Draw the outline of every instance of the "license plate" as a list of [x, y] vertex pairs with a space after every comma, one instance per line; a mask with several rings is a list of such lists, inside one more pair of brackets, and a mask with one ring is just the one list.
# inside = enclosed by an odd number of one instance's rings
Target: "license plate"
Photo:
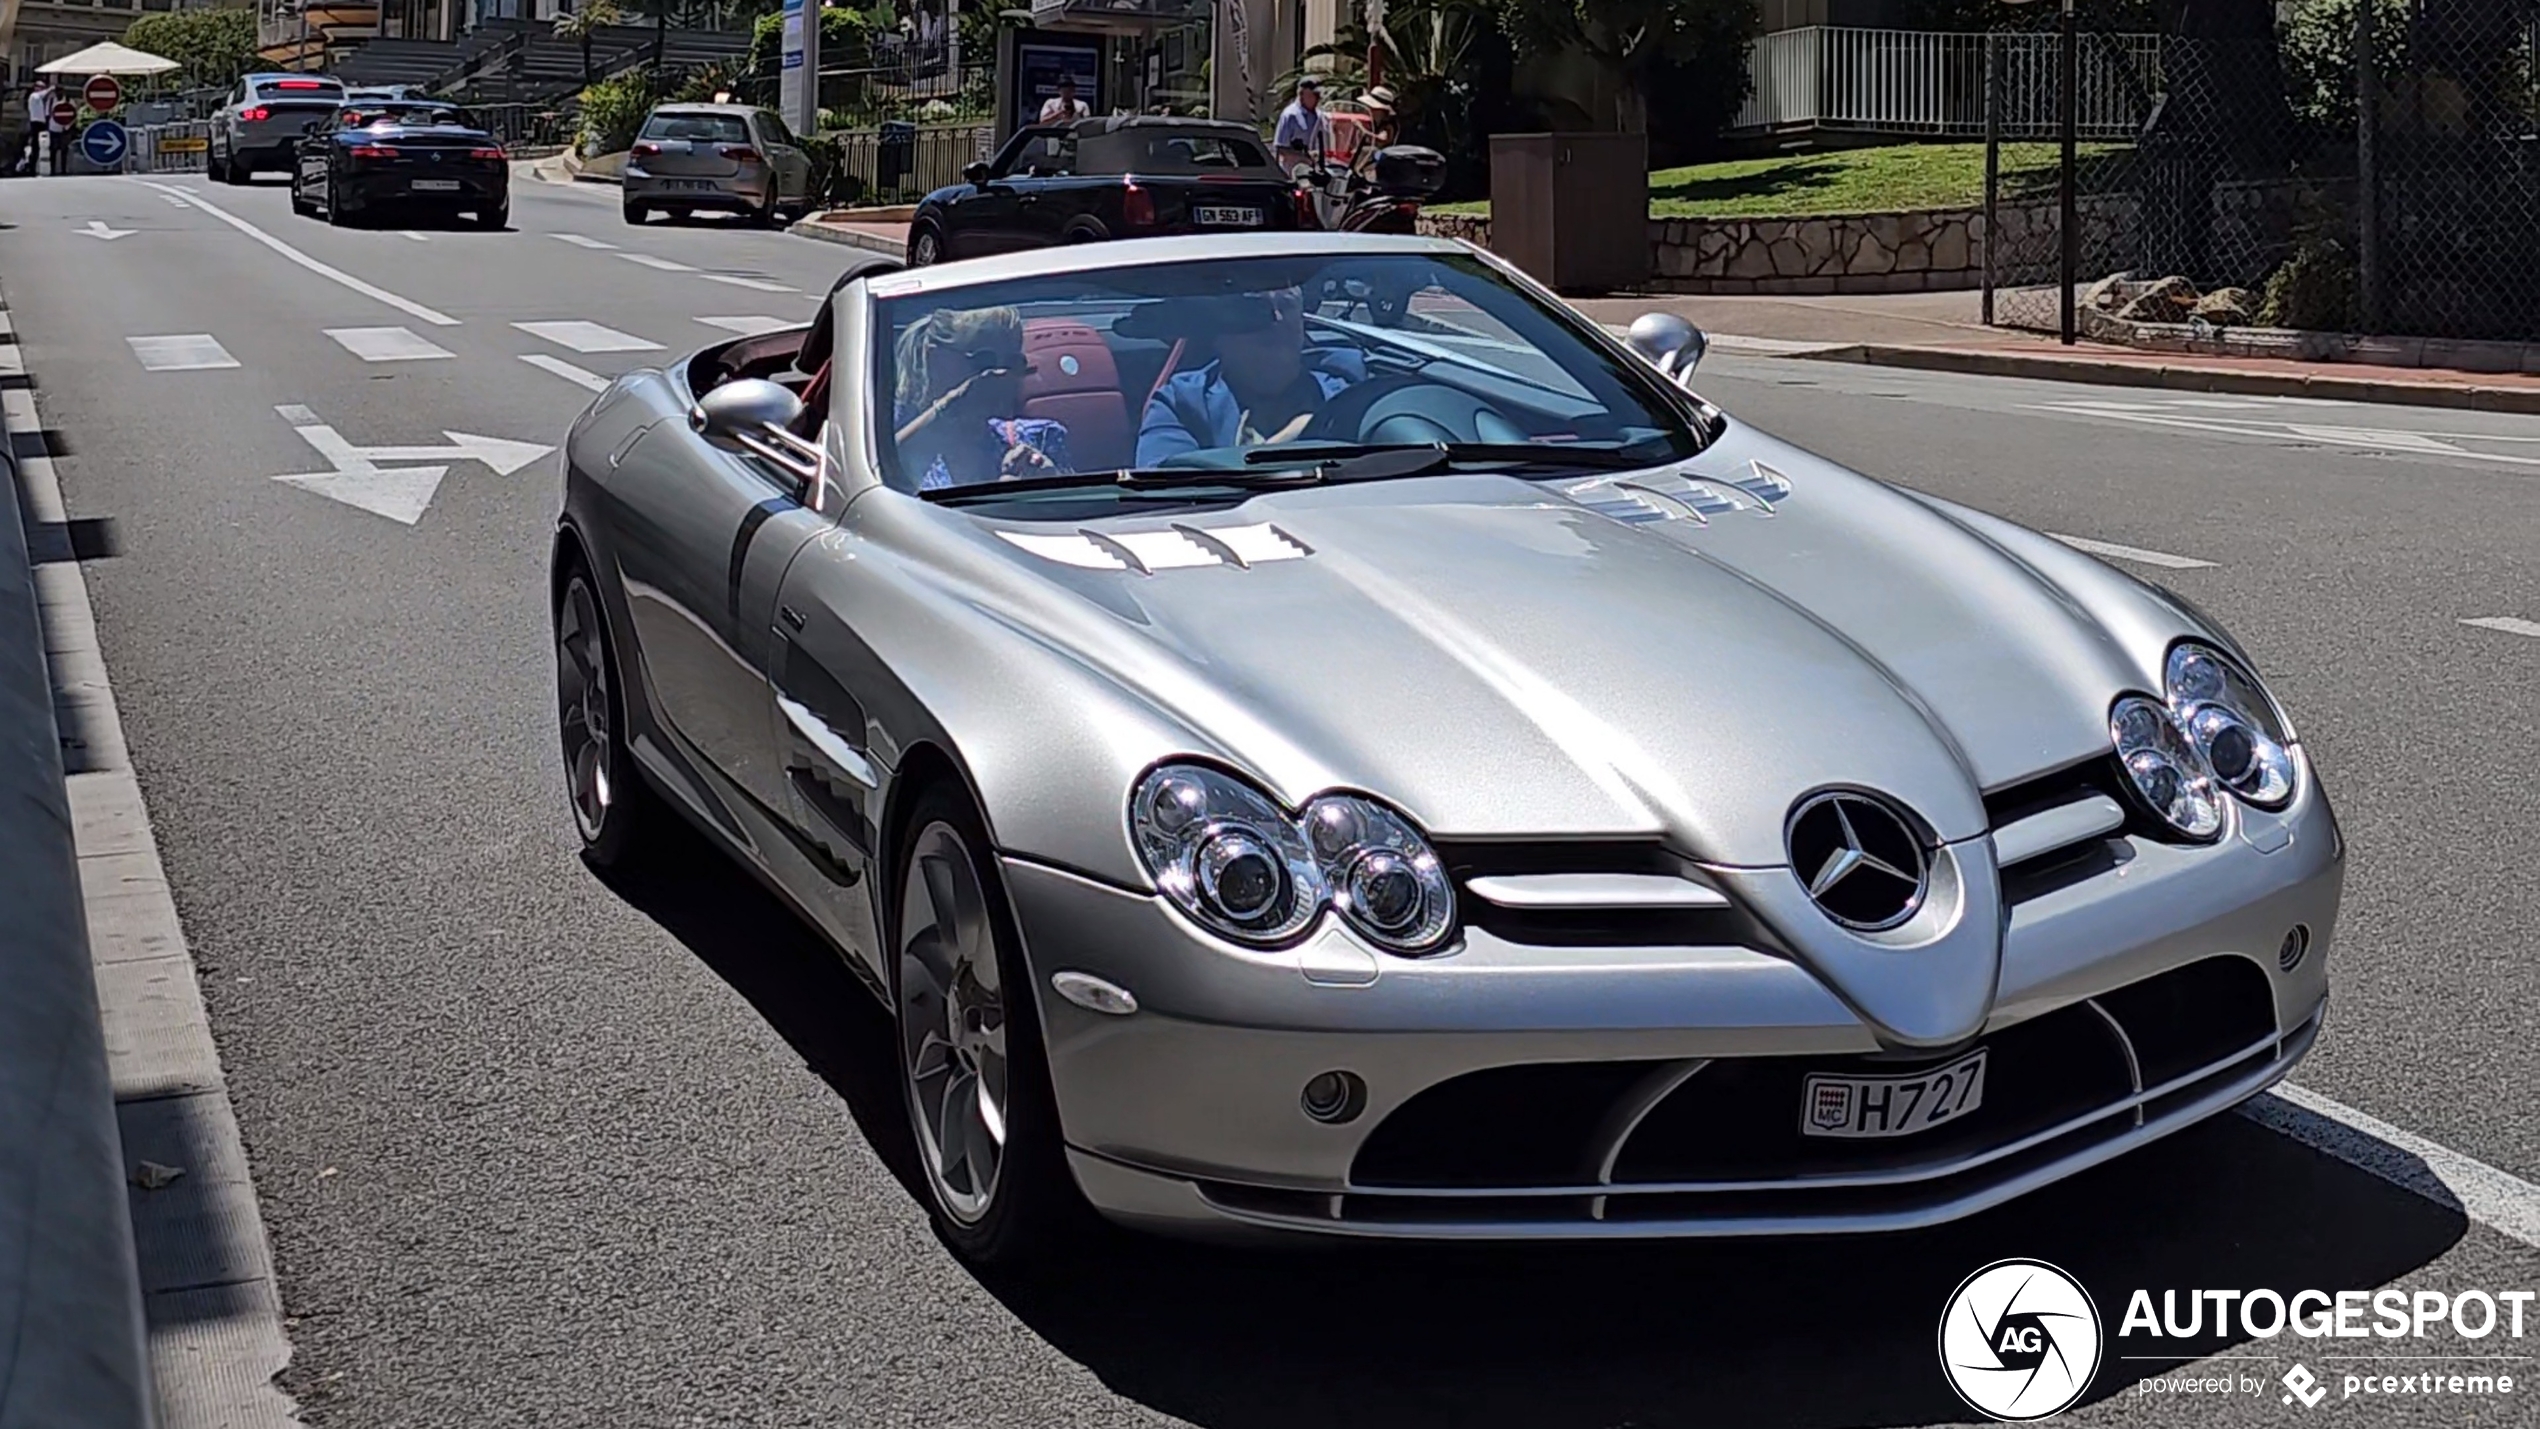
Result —
[[1202, 225], [1221, 226], [1260, 226], [1263, 218], [1262, 210], [1253, 207], [1203, 206], [1195, 209], [1196, 221]]
[[460, 187], [460, 181], [452, 179], [416, 179], [411, 182], [411, 189], [421, 192], [456, 192]]
[[1809, 1076], [1804, 1080], [1801, 1128], [1804, 1136], [1871, 1139], [1905, 1136], [1964, 1117], [1981, 1106], [1987, 1053], [1981, 1049], [1951, 1064], [1912, 1075], [1889, 1077]]
[[710, 180], [685, 179], [666, 179], [661, 181], [663, 187], [670, 190], [697, 191], [711, 190], [714, 186]]

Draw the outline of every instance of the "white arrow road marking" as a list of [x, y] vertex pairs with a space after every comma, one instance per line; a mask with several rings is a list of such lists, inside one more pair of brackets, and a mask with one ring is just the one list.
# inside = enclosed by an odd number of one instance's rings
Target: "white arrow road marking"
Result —
[[546, 321], [542, 322], [515, 322], [513, 326], [538, 338], [582, 353], [662, 350], [662, 345], [588, 321]]
[[[448, 431], [449, 446], [355, 446], [304, 406], [291, 403], [275, 409], [330, 465], [331, 471], [279, 476], [275, 479], [408, 525], [416, 525], [454, 461], [477, 461], [507, 476], [552, 451], [551, 446]], [[393, 462], [431, 462], [423, 466], [385, 466]]]
[[146, 371], [179, 371], [238, 368], [240, 364], [209, 333], [127, 337], [126, 341]]
[[521, 355], [521, 361], [593, 391], [605, 390], [610, 380], [559, 358], [543, 354]]
[[2512, 617], [2482, 617], [2465, 619], [2460, 621], [2463, 625], [2540, 639], [2540, 623]]
[[[460, 320], [388, 291], [316, 259], [200, 197], [192, 197], [192, 203], [202, 211], [236, 229], [300, 267], [436, 326], [460, 326]], [[151, 187], [165, 193], [184, 193], [170, 185], [144, 180]]]
[[136, 231], [112, 228], [100, 220], [92, 219], [80, 232], [86, 236], [109, 241], [120, 238]]
[[2105, 542], [2048, 532], [2051, 538], [2077, 550], [2093, 555], [2172, 569], [2197, 569], [2214, 567], [2214, 562]]

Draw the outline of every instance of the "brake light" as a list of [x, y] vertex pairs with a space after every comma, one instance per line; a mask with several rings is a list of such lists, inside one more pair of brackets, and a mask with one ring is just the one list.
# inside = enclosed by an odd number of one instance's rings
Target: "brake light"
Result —
[[1395, 211], [1400, 217], [1415, 219], [1419, 216], [1421, 209], [1420, 203], [1413, 201], [1406, 201], [1395, 204]]
[[721, 145], [718, 151], [723, 157], [739, 162], [747, 162], [758, 161], [761, 157], [758, 151], [748, 145]]
[[354, 146], [349, 150], [351, 157], [367, 159], [381, 159], [397, 157], [398, 150], [387, 146], [363, 144]]
[[662, 151], [661, 146], [657, 143], [646, 141], [634, 143], [631, 151], [634, 156], [641, 157], [658, 156]]
[[240, 120], [248, 122], [259, 122], [270, 118], [271, 111], [266, 106], [258, 105], [243, 109], [240, 113]]
[[498, 147], [478, 147], [470, 150], [470, 158], [499, 161], [506, 157], [505, 149]]
[[1302, 227], [1313, 228], [1319, 226], [1319, 216], [1312, 191], [1299, 185], [1291, 190], [1298, 222]]
[[1129, 227], [1153, 226], [1156, 216], [1152, 194], [1132, 179], [1125, 181], [1123, 204], [1123, 220]]
[[285, 90], [317, 90], [325, 87], [322, 82], [314, 80], [305, 80], [285, 79], [273, 83], [272, 87]]

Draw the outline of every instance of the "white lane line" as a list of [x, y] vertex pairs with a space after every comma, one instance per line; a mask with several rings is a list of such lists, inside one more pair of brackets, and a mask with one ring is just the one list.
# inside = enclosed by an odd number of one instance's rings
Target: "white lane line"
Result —
[[208, 333], [127, 337], [126, 341], [146, 371], [179, 371], [238, 368], [240, 364]]
[[575, 320], [569, 321], [516, 322], [513, 326], [538, 338], [582, 353], [662, 350], [662, 345], [591, 322]]
[[2460, 623], [2469, 626], [2533, 638], [2540, 638], [2540, 623], [2512, 617], [2482, 617], [2463, 619]]
[[621, 252], [616, 255], [623, 260], [662, 271], [677, 272], [697, 272], [694, 266], [648, 254]]
[[789, 285], [769, 280], [744, 277], [737, 275], [710, 273], [702, 273], [698, 275], [706, 280], [763, 292], [790, 293], [798, 291]]
[[415, 361], [452, 358], [455, 354], [402, 327], [379, 327], [375, 328], [349, 328], [325, 330], [325, 334], [354, 355], [367, 362]]
[[617, 246], [597, 239], [578, 234], [560, 233], [549, 235], [559, 241], [588, 249], [606, 251], [615, 251]]
[[401, 230], [399, 235], [412, 241], [423, 242], [429, 241], [427, 235], [421, 232], [412, 230]]
[[695, 321], [746, 337], [799, 326], [798, 321], [763, 315], [735, 315], [731, 316], [700, 316]]
[[[348, 288], [436, 326], [460, 326], [460, 320], [386, 290], [316, 259], [198, 196], [192, 200], [195, 207], [236, 229], [301, 267]], [[144, 180], [150, 187], [165, 192], [182, 192], [167, 185]]]
[[2406, 1190], [2477, 1221], [2529, 1247], [2540, 1248], [2540, 1186], [2381, 1121], [2331, 1099], [2287, 1083], [2241, 1107], [2242, 1113], [2255, 1121]]
[[2117, 544], [2048, 532], [2051, 538], [2077, 550], [2097, 556], [2172, 569], [2197, 569], [2214, 567], [2213, 562]]
[[593, 391], [604, 390], [609, 384], [609, 379], [588, 371], [565, 360], [544, 354], [525, 354], [519, 360]]

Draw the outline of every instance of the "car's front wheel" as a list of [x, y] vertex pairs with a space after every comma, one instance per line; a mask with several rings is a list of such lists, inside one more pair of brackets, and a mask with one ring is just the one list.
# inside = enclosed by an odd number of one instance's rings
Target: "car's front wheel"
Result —
[[909, 242], [907, 263], [911, 267], [929, 266], [942, 261], [943, 255], [941, 236], [933, 226], [919, 226], [913, 231]]
[[957, 785], [946, 779], [919, 794], [899, 850], [900, 881], [892, 974], [902, 1087], [938, 1234], [963, 1258], [979, 1264], [1010, 1264], [1044, 1255], [1090, 1217], [1068, 1170], [1031, 985], [982, 823]]
[[576, 565], [555, 608], [555, 632], [559, 726], [569, 802], [586, 861], [601, 869], [617, 868], [635, 860], [660, 830], [662, 812], [628, 751], [619, 663], [607, 632], [598, 591], [588, 572]]

